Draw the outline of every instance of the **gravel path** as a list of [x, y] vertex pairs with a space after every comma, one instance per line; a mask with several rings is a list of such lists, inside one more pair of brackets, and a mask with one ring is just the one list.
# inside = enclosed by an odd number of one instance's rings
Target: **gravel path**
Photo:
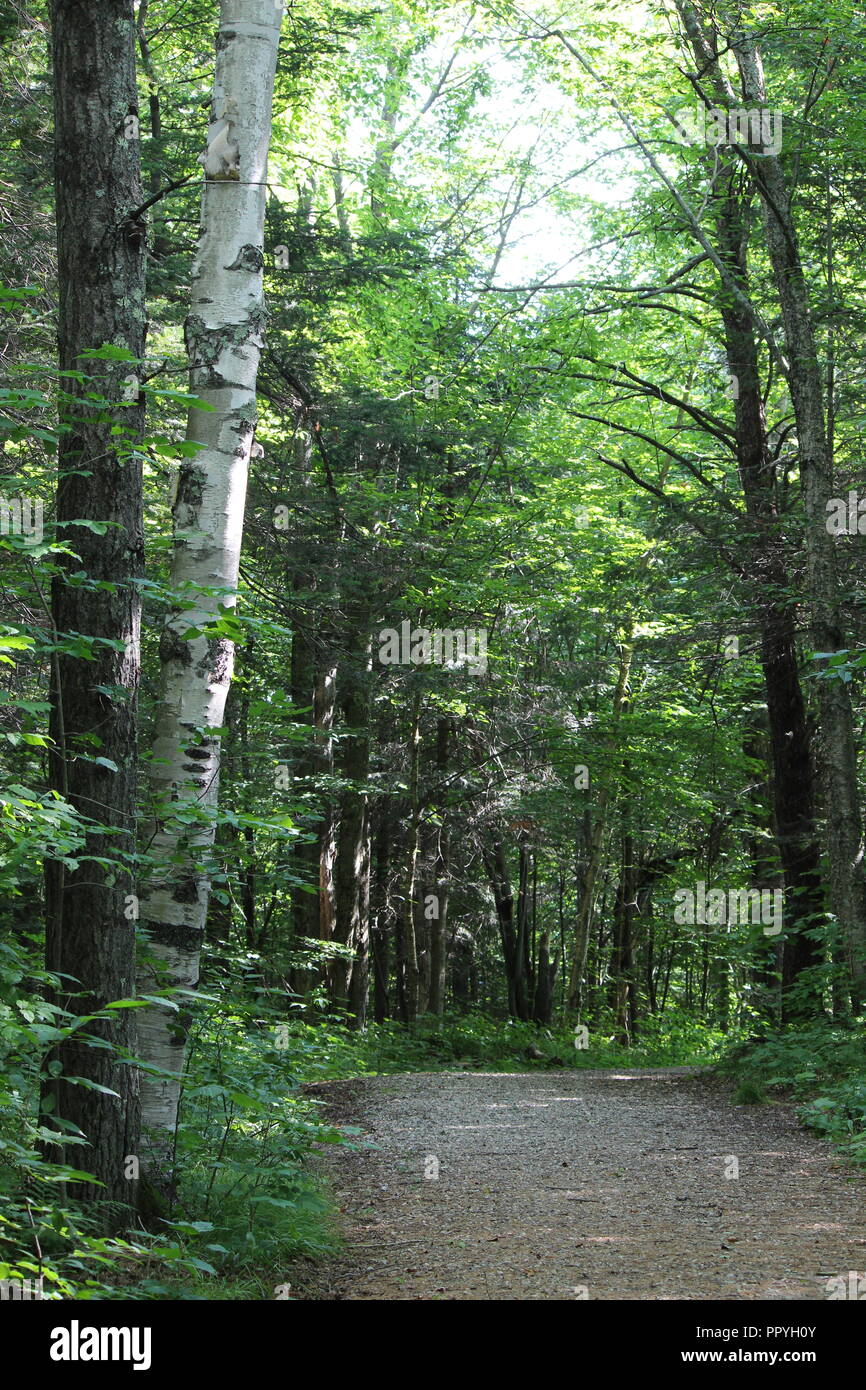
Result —
[[431, 1073], [387, 1076], [314, 1088], [337, 1121], [362, 1125], [365, 1147], [356, 1153], [336, 1152], [322, 1161], [341, 1211], [348, 1250], [328, 1272], [325, 1298], [356, 1300], [595, 1300], [826, 1299], [828, 1278], [866, 1267], [866, 1179], [843, 1168], [830, 1148], [800, 1128], [788, 1106], [734, 1106], [724, 1090], [685, 1068], [612, 1071], [562, 1071], [525, 1074]]

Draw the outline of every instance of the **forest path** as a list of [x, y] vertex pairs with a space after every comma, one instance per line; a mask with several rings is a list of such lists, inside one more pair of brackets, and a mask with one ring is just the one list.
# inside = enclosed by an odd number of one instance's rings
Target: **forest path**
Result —
[[[360, 1123], [366, 1147], [353, 1153], [334, 1151], [323, 1161], [341, 1212], [348, 1248], [330, 1268], [320, 1298], [342, 1300], [777, 1299], [826, 1299], [828, 1278], [866, 1267], [866, 1179], [843, 1168], [831, 1148], [800, 1128], [788, 1105], [734, 1106], [720, 1086], [683, 1067], [633, 1070], [388, 1075], [315, 1087], [337, 1123]], [[726, 1177], [732, 1155], [739, 1162], [739, 1178]]]

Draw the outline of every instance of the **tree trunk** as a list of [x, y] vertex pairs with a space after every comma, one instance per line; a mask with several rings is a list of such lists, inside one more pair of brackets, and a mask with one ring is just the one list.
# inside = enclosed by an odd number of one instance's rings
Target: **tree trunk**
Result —
[[[292, 763], [292, 789], [315, 814], [309, 825], [304, 825], [305, 837], [292, 852], [292, 867], [303, 886], [294, 883], [291, 890], [293, 940], [296, 950], [310, 951], [309, 942], [331, 939], [335, 912], [334, 867], [336, 855], [334, 805], [326, 789], [334, 769], [333, 726], [336, 702], [337, 663], [330, 634], [316, 623], [315, 597], [321, 588], [334, 589], [333, 567], [321, 564], [321, 553], [293, 574], [291, 689], [297, 720], [310, 726], [309, 738], [295, 753]], [[294, 420], [292, 451], [302, 500], [307, 506], [312, 492], [312, 434], [316, 422], [311, 418], [309, 406], [295, 386], [290, 387]], [[307, 997], [317, 977], [314, 970], [296, 963], [291, 974], [292, 990], [301, 1000]]]
[[416, 693], [413, 700], [410, 734], [409, 759], [409, 828], [403, 902], [399, 917], [397, 964], [398, 978], [398, 1006], [402, 1021], [411, 1024], [417, 1019], [419, 990], [419, 971], [415, 925], [416, 895], [421, 822], [420, 785], [420, 751], [421, 733], [420, 726], [421, 696]]
[[354, 1027], [362, 1031], [366, 1025], [369, 997], [370, 919], [370, 898], [371, 894], [370, 871], [371, 852], [369, 807], [365, 806], [364, 825], [362, 832], [363, 851], [359, 869], [358, 927], [355, 942], [355, 957], [350, 990], [349, 1005]]
[[597, 878], [601, 866], [608, 812], [613, 792], [613, 775], [609, 767], [614, 763], [617, 732], [623, 710], [626, 705], [633, 650], [629, 635], [621, 642], [619, 672], [613, 703], [613, 724], [608, 772], [599, 792], [577, 917], [574, 952], [569, 989], [569, 1007], [579, 1011], [582, 1003], [582, 989]]
[[[774, 855], [768, 854], [771, 794], [766, 779], [749, 789], [747, 843], [751, 868], [751, 880], [756, 887], [772, 891], [777, 885], [777, 868]], [[779, 980], [779, 968], [783, 955], [783, 943], [776, 938], [762, 937], [750, 955], [750, 971], [752, 987], [751, 1002], [762, 1016], [771, 1020], [776, 1027], [781, 1021], [781, 1006]], [[753, 720], [743, 743], [744, 755], [766, 766], [763, 732]]]
[[[200, 953], [210, 889], [210, 864], [218, 802], [219, 734], [234, 662], [234, 644], [225, 634], [206, 630], [217, 618], [220, 603], [232, 609], [238, 575], [249, 459], [256, 419], [256, 381], [265, 321], [262, 283], [265, 198], [279, 14], [272, 0], [221, 0], [215, 82], [207, 149], [201, 160], [205, 170], [200, 239], [192, 276], [194, 290], [184, 333], [190, 362], [190, 390], [212, 409], [190, 408], [186, 438], [203, 446], [180, 470], [175, 501], [171, 587], [186, 597], [186, 606], [169, 616], [161, 640], [162, 682], [154, 746], [153, 781], [158, 817], [151, 847], [156, 868], [141, 906], [155, 958], [166, 967], [168, 983], [192, 990], [198, 985]], [[154, 1164], [175, 1124], [185, 1046], [166, 1010], [149, 1009], [141, 1020], [142, 1055], [169, 1075], [147, 1080], [142, 1089], [143, 1118], [159, 1136], [153, 1148]], [[143, 983], [153, 987], [149, 971]]]
[[554, 996], [554, 985], [559, 956], [557, 951], [551, 963], [549, 952], [549, 934], [544, 930], [540, 935], [536, 973], [536, 982], [532, 1016], [534, 1022], [540, 1025], [549, 1025], [551, 1021]]
[[[633, 839], [626, 828], [622, 838], [622, 856], [620, 877], [615, 899], [614, 914], [614, 939], [611, 963], [611, 996], [615, 1017], [615, 1024], [618, 1040], [626, 1046], [631, 1041], [637, 1019], [637, 1010], [634, 995], [633, 954], [633, 923], [638, 887], [638, 869], [635, 859]], [[623, 815], [624, 825], [628, 825], [629, 811], [626, 805]]]
[[[835, 539], [826, 531], [827, 503], [833, 495], [833, 470], [825, 425], [822, 378], [810, 315], [809, 294], [798, 245], [786, 177], [778, 157], [767, 155], [753, 165], [764, 214], [768, 249], [780, 303], [789, 365], [787, 379], [797, 425], [799, 464], [806, 516], [806, 548], [809, 577], [812, 641], [817, 651], [830, 654], [845, 647], [839, 608]], [[818, 681], [822, 745], [821, 765], [825, 774], [831, 903], [844, 932], [856, 997], [862, 1001], [866, 992], [866, 882], [863, 859], [864, 847], [851, 702], [846, 684], [836, 679]], [[747, 103], [764, 105], [766, 100], [761, 62], [755, 46], [743, 37], [734, 47]]]
[[[723, 306], [728, 365], [737, 386], [735, 417], [738, 469], [748, 514], [755, 530], [751, 542], [756, 608], [760, 630], [761, 656], [771, 737], [775, 834], [783, 870], [786, 899], [786, 928], [783, 958], [783, 1007], [786, 1018], [813, 1014], [820, 1009], [820, 992], [813, 987], [790, 994], [802, 971], [821, 962], [820, 946], [806, 934], [822, 922], [824, 905], [815, 817], [815, 796], [809, 732], [798, 670], [795, 617], [774, 495], [773, 474], [760, 381], [756, 335], [749, 314], [738, 304], [728, 301]], [[736, 201], [734, 171], [731, 167], [728, 197], [721, 202], [717, 223], [720, 252], [731, 276], [747, 294], [748, 286], [746, 263], [747, 235], [744, 216]]]
[[[812, 642], [817, 651], [829, 654], [845, 648], [839, 608], [835, 541], [826, 529], [827, 503], [833, 495], [832, 461], [824, 416], [823, 386], [810, 311], [810, 298], [791, 207], [787, 177], [779, 157], [765, 150], [759, 156], [743, 151], [762, 204], [767, 248], [779, 300], [786, 349], [783, 364], [797, 426], [798, 457], [806, 518], [806, 538]], [[822, 741], [821, 757], [828, 817], [827, 837], [831, 905], [844, 933], [855, 996], [862, 1000], [866, 983], [866, 879], [863, 860], [863, 836], [851, 705], [847, 688], [842, 681], [822, 679], [817, 683]], [[735, 109], [738, 99], [719, 62], [718, 35], [703, 25], [694, 7], [680, 0], [677, 6], [701, 71], [708, 74], [719, 99]], [[766, 108], [766, 95], [762, 64], [756, 44], [731, 21], [731, 35], [726, 37], [738, 65], [744, 99], [750, 108]]]
[[[303, 843], [297, 845], [292, 856], [292, 867], [307, 887], [292, 886], [292, 932], [295, 949], [309, 950], [309, 941], [331, 939], [334, 916], [334, 887], [335, 833], [333, 805], [318, 781], [332, 776], [334, 761], [333, 727], [336, 699], [336, 667], [332, 659], [318, 656], [305, 633], [294, 630], [292, 642], [292, 701], [294, 706], [310, 713], [297, 716], [310, 724], [310, 739], [297, 756], [293, 769], [294, 792], [306, 791], [306, 803], [317, 807], [317, 815]], [[292, 972], [292, 989], [303, 998], [312, 986], [315, 976], [312, 970], [296, 966]]]
[[[92, 660], [60, 653], [54, 658], [51, 698], [50, 782], [89, 823], [85, 861], [76, 869], [54, 861], [46, 864], [46, 967], [70, 977], [54, 1001], [82, 1015], [135, 992], [135, 908], [134, 879], [140, 608], [138, 581], [143, 573], [142, 466], [130, 449], [142, 432], [144, 414], [137, 388], [138, 363], [90, 360], [81, 354], [108, 345], [142, 359], [146, 332], [144, 224], [131, 215], [142, 201], [136, 128], [135, 36], [132, 0], [105, 0], [97, 6], [55, 0], [52, 11], [55, 94], [55, 155], [59, 296], [59, 369], [89, 373], [91, 380], [62, 379], [64, 388], [78, 399], [66, 408], [71, 428], [59, 437], [57, 519], [59, 538], [74, 547], [77, 558], [60, 557], [61, 572], [52, 584], [52, 620], [59, 637], [71, 631], [85, 634]], [[112, 1046], [88, 1046], [80, 1032], [55, 1051], [62, 1073], [42, 1093], [47, 1128], [58, 1118], [81, 1131], [89, 1147], [76, 1147], [66, 1155], [74, 1167], [90, 1172], [105, 1186], [74, 1184], [75, 1198], [129, 1204], [134, 1190], [125, 1176], [125, 1158], [139, 1151], [138, 1073], [118, 1058], [114, 1047], [134, 1049], [133, 1011], [123, 1009], [111, 1021], [89, 1024], [88, 1035]], [[102, 394], [112, 405], [103, 409], [82, 399], [88, 390]], [[86, 573], [88, 584], [66, 582], [69, 571]], [[89, 1086], [66, 1082], [70, 1076], [81, 1077]]]
[[494, 900], [506, 974], [509, 1014], [522, 1021], [529, 1021], [530, 1011], [525, 949], [525, 920], [526, 904], [525, 881], [527, 859], [525, 846], [521, 843], [520, 884], [516, 911], [503, 843], [497, 835], [490, 853], [484, 849], [483, 856]]
[[450, 737], [452, 730], [452, 717], [444, 716], [437, 719], [435, 769], [436, 787], [431, 798], [431, 804], [436, 813], [433, 819], [432, 873], [433, 881], [433, 915], [429, 917], [429, 984], [428, 1007], [430, 1013], [439, 1016], [443, 1014], [445, 1001], [449, 888], [449, 841], [446, 810], [445, 781], [448, 769]]
[[370, 761], [370, 644], [367, 636], [369, 621], [366, 611], [355, 613], [353, 647], [341, 664], [342, 707], [345, 721], [341, 743], [343, 754], [343, 775], [349, 784], [342, 794], [335, 870], [335, 908], [334, 941], [352, 950], [354, 958], [333, 958], [329, 975], [331, 1004], [337, 1010], [348, 1006], [357, 963], [362, 962], [363, 983], [355, 979], [355, 994], [363, 999], [362, 1014], [366, 1015], [366, 965], [369, 936], [369, 814], [366, 788]]
[[441, 1016], [445, 1009], [448, 912], [450, 881], [448, 875], [446, 832], [442, 829], [439, 834], [439, 842], [435, 870], [435, 892], [438, 908], [438, 916], [430, 921], [430, 989], [428, 1007], [431, 1014]]
[[392, 826], [388, 798], [383, 798], [378, 809], [378, 825], [375, 838], [375, 868], [371, 892], [372, 899], [370, 920], [374, 978], [374, 1017], [376, 1022], [381, 1022], [390, 1016], [390, 924], [391, 912], [389, 896], [389, 874]]
[[529, 881], [532, 851], [528, 845], [525, 832], [521, 831], [519, 838], [518, 863], [518, 889], [516, 923], [517, 932], [515, 951], [515, 993], [519, 1018], [528, 1019], [531, 1014], [530, 1002], [533, 994], [533, 983], [529, 933], [531, 899]]

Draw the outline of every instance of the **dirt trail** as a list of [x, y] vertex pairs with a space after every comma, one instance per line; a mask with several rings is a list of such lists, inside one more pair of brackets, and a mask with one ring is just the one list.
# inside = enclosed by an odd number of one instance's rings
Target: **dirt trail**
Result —
[[324, 1298], [356, 1300], [768, 1299], [824, 1300], [830, 1277], [866, 1268], [866, 1179], [843, 1168], [830, 1148], [800, 1128], [789, 1106], [737, 1106], [686, 1068], [513, 1074], [437, 1073], [388, 1076], [318, 1088], [319, 1097], [330, 1096], [338, 1121], [361, 1124], [371, 1148], [326, 1158], [328, 1178], [342, 1212], [348, 1250], [329, 1271]]

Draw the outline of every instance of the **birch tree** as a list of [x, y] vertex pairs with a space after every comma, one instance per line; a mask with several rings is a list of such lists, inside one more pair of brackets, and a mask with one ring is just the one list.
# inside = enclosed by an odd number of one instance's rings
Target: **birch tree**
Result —
[[[151, 947], [150, 962], [139, 972], [144, 984], [195, 989], [209, 900], [220, 769], [220, 729], [233, 670], [234, 644], [219, 626], [220, 613], [235, 606], [249, 462], [256, 421], [256, 381], [264, 334], [263, 241], [272, 101], [282, 7], [271, 0], [222, 0], [216, 46], [215, 81], [206, 149], [200, 157], [204, 170], [200, 239], [192, 271], [191, 304], [185, 327], [191, 393], [199, 400], [188, 412], [187, 441], [202, 446], [180, 466], [173, 506], [174, 536], [170, 584], [176, 602], [161, 635], [161, 694], [154, 742], [152, 780], [156, 806], [150, 849], [154, 867], [141, 895], [141, 916]], [[142, 1059], [155, 1069], [142, 1084], [142, 1120], [151, 1129], [150, 1164], [156, 1170], [166, 1134], [175, 1126], [185, 1046], [168, 1008], [143, 1010], [140, 1029]]]

